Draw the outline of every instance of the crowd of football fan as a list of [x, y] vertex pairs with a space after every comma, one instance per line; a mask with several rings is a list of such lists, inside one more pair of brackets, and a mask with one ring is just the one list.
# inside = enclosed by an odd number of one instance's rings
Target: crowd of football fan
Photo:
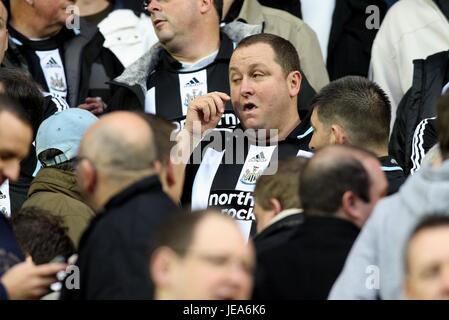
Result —
[[0, 300], [30, 299], [71, 300], [120, 299], [449, 299], [449, 53], [449, 6], [446, 0], [284, 0], [280, 1], [262, 0], [2, 0], [0, 10]]

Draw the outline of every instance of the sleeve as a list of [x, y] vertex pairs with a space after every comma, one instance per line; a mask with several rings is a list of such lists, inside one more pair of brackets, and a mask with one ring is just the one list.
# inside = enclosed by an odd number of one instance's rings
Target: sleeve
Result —
[[435, 126], [436, 117], [432, 117], [423, 120], [419, 123], [414, 132], [412, 143], [411, 164], [412, 162], [411, 174], [414, 174], [420, 167], [422, 162], [425, 155], [431, 147], [437, 143], [437, 136]]
[[366, 223], [354, 244], [347, 258], [343, 269], [337, 280], [334, 284], [328, 298], [330, 300], [375, 300], [379, 296], [380, 282], [378, 264], [377, 230], [379, 226], [377, 218], [381, 218], [382, 212], [378, 209], [373, 212], [371, 217]]

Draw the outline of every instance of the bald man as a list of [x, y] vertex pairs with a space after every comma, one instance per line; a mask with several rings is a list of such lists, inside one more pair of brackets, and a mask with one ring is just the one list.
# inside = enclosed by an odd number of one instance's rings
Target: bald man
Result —
[[157, 153], [152, 129], [142, 117], [129, 112], [116, 112], [103, 117], [87, 131], [80, 144], [77, 168], [77, 178], [84, 199], [98, 214], [80, 241], [78, 265], [80, 269], [80, 290], [66, 290], [62, 293], [62, 299], [74, 300], [111, 299], [151, 299], [153, 290], [150, 284], [147, 268], [152, 246], [149, 238], [170, 213], [176, 211], [176, 206], [164, 191], [158, 177]]

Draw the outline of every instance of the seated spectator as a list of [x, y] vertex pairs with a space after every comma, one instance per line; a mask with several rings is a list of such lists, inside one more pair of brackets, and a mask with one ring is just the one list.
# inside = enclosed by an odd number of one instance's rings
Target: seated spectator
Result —
[[[389, 197], [378, 203], [351, 250], [342, 272], [334, 285], [330, 294], [330, 299], [397, 299], [401, 297], [404, 272], [403, 252], [409, 236], [419, 221], [432, 212], [446, 212], [449, 207], [449, 173], [449, 108], [444, 104], [438, 104], [437, 115], [438, 139], [442, 161], [436, 161], [426, 164], [414, 175], [409, 178], [395, 196]], [[378, 285], [366, 286], [367, 272], [374, 265], [379, 267], [377, 274], [379, 281]]]
[[447, 214], [445, 215], [432, 215], [425, 218], [416, 226], [409, 239], [405, 253], [405, 267], [404, 296], [409, 299], [416, 300], [449, 300], [449, 276], [448, 272], [449, 268], [449, 218]]
[[277, 35], [291, 42], [296, 47], [301, 64], [301, 69], [315, 91], [319, 90], [329, 82], [329, 79], [316, 34], [308, 25], [298, 18], [284, 11], [275, 9], [260, 5], [258, 1], [250, 0], [224, 0], [222, 17], [225, 22], [239, 21], [254, 25], [263, 24], [263, 32]]
[[61, 218], [52, 214], [45, 210], [33, 207], [22, 209], [11, 219], [14, 233], [21, 248], [25, 255], [30, 256], [35, 264], [39, 265], [51, 262], [56, 257], [61, 256], [66, 260], [75, 253], [75, 248], [73, 243], [68, 236], [67, 231]]
[[254, 210], [256, 218], [257, 230], [257, 234], [254, 239], [254, 245], [258, 254], [267, 248], [272, 248], [289, 239], [291, 235], [303, 221], [302, 208], [301, 202], [299, 196], [299, 183], [300, 177], [307, 160], [304, 158], [299, 157], [279, 160], [276, 173], [271, 175], [262, 175], [258, 180], [254, 192], [255, 205]]
[[371, 195], [374, 186], [366, 169], [366, 152], [346, 146], [331, 146], [318, 151], [305, 165], [300, 175], [299, 188], [299, 194], [304, 212], [303, 221], [297, 228], [289, 240], [261, 253], [257, 252], [257, 269], [255, 286], [253, 295], [254, 299], [325, 299], [343, 266], [347, 255], [360, 230], [370, 215], [377, 199]]
[[151, 237], [159, 227], [177, 208], [175, 204], [164, 191], [158, 175], [159, 169], [154, 131], [142, 117], [130, 112], [115, 112], [104, 116], [95, 124], [88, 129], [82, 140], [78, 154], [77, 174], [80, 188], [84, 199], [98, 214], [92, 221], [82, 238], [79, 247], [79, 257], [76, 263], [80, 270], [80, 290], [63, 290], [61, 298], [69, 300], [104, 299], [151, 299], [153, 293], [148, 272], [148, 260], [153, 248]]
[[155, 299], [160, 300], [235, 300], [245, 300], [250, 298], [253, 281], [254, 255], [253, 249], [245, 240], [234, 221], [228, 217], [212, 211], [185, 213], [165, 223], [158, 232], [155, 249], [150, 262], [151, 277], [155, 288]]
[[44, 121], [39, 128], [36, 138], [36, 154], [43, 167], [39, 172], [31, 184], [28, 195], [28, 199], [23, 203], [23, 208], [35, 207], [49, 211], [53, 215], [61, 217], [72, 242], [77, 246], [82, 234], [87, 227], [94, 214], [93, 210], [84, 202], [77, 184], [74, 164], [81, 139], [87, 129], [98, 120], [94, 115], [87, 111], [77, 108], [72, 108], [55, 114]]
[[[209, 207], [219, 207], [222, 211], [236, 218], [247, 236], [255, 232], [252, 195], [257, 179], [269, 168], [273, 168], [270, 162], [289, 157], [310, 155], [308, 146], [313, 131], [307, 118], [300, 118], [297, 107], [298, 97], [302, 94], [301, 87], [302, 76], [299, 70], [299, 61], [296, 50], [291, 43], [280, 37], [269, 34], [258, 34], [243, 39], [236, 48], [231, 58], [229, 71], [231, 82], [231, 96], [221, 92], [215, 92], [198, 98], [190, 103], [185, 127], [180, 133], [180, 145], [186, 145], [183, 154], [192, 154], [190, 147], [197, 142], [199, 135], [212, 131], [211, 135], [204, 139], [193, 152], [191, 162], [187, 167], [185, 184], [183, 196], [184, 204], [191, 203], [193, 210], [203, 210]], [[214, 131], [224, 112], [226, 104], [230, 99], [241, 123], [232, 130], [218, 132]], [[200, 132], [194, 132], [196, 124], [200, 124]]]
[[310, 144], [310, 149], [317, 149], [330, 144], [348, 144], [369, 150], [377, 156], [388, 179], [388, 195], [396, 192], [405, 180], [405, 175], [402, 168], [397, 163], [388, 153], [389, 125], [391, 114], [391, 108], [388, 98], [381, 88], [365, 78], [350, 76], [332, 82], [324, 88], [316, 95], [311, 104], [314, 109], [311, 117], [311, 121], [314, 131]]
[[413, 61], [413, 80], [411, 88], [406, 92], [399, 104], [390, 140], [389, 148], [390, 152], [404, 169], [406, 173], [414, 174], [419, 169], [424, 156], [431, 147], [437, 143], [436, 112], [436, 106], [439, 98], [447, 92], [449, 88], [449, 51], [443, 51], [432, 55], [424, 59], [418, 59]]
[[387, 13], [374, 40], [372, 47], [369, 77], [383, 89], [389, 97], [392, 105], [392, 116], [390, 124], [392, 129], [395, 120], [399, 103], [412, 84], [414, 78], [413, 73], [413, 61], [417, 59], [423, 59], [435, 53], [448, 50], [449, 46], [449, 11], [444, 0], [402, 0], [394, 4]]
[[[27, 73], [20, 69], [4, 67], [0, 69], [0, 92], [12, 98], [22, 105], [31, 120], [33, 131], [33, 139], [35, 139], [38, 129], [42, 121], [58, 111], [70, 108], [64, 100], [54, 95], [42, 93], [38, 84]], [[31, 182], [39, 169], [40, 165], [37, 160], [35, 149], [35, 140], [30, 146], [28, 156], [21, 162], [20, 173], [18, 180], [14, 182], [9, 182], [9, 189], [4, 190], [4, 194], [10, 203], [10, 210], [7, 214], [13, 214], [19, 210], [26, 199]]]
[[66, 100], [70, 107], [75, 107], [79, 106], [96, 114], [102, 113], [110, 97], [110, 88], [106, 83], [122, 73], [123, 66], [111, 51], [103, 46], [104, 39], [97, 27], [72, 14], [68, 7], [76, 2], [71, 0], [69, 1], [11, 1], [9, 10], [10, 14], [8, 25], [10, 37], [9, 47], [4, 60], [5, 65], [19, 68], [29, 72], [45, 91], [59, 96]]

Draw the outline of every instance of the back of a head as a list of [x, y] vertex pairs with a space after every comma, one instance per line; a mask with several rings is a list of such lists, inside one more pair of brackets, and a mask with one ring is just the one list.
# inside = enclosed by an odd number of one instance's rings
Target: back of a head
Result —
[[291, 42], [281, 37], [272, 34], [264, 33], [260, 33], [244, 38], [237, 46], [235, 50], [238, 50], [239, 48], [243, 48], [262, 43], [270, 46], [274, 52], [275, 57], [275, 61], [280, 65], [283, 71], [285, 76], [294, 71], [300, 71], [300, 62], [299, 57], [297, 51]]
[[438, 101], [437, 106], [437, 130], [438, 140], [439, 146], [443, 160], [449, 159], [449, 93], [445, 93]]
[[198, 211], [193, 213], [187, 212], [182, 212], [169, 218], [158, 231], [155, 237], [155, 248], [162, 247], [168, 247], [181, 256], [184, 256], [187, 252], [193, 239], [195, 227], [211, 212], [207, 211]]
[[287, 159], [279, 160], [277, 172], [273, 175], [262, 175], [257, 181], [254, 193], [254, 197], [258, 205], [259, 205], [264, 209], [271, 209], [270, 200], [273, 198], [279, 200], [283, 210], [294, 208], [301, 208], [301, 202], [299, 196], [299, 180], [304, 167], [307, 162], [307, 159], [299, 157], [294, 157]]
[[368, 148], [368, 149], [388, 146], [391, 112], [391, 106], [388, 98], [384, 91], [375, 83], [365, 78], [357, 76], [348, 76], [343, 78], [333, 81], [323, 88], [320, 91], [311, 102], [311, 106], [317, 109], [317, 115], [323, 124], [329, 126], [333, 124], [338, 124], [345, 129], [349, 137], [350, 143], [355, 146]]
[[106, 171], [108, 176], [112, 178], [127, 173], [137, 175], [144, 171], [149, 171], [153, 169], [154, 161], [157, 160], [157, 153], [153, 131], [145, 120], [137, 114], [130, 112], [119, 111], [105, 115], [87, 131], [82, 140], [80, 150], [80, 156], [88, 158], [94, 165], [99, 172]]
[[0, 74], [0, 91], [11, 98], [15, 100], [22, 105], [25, 112], [27, 113], [33, 127], [34, 134], [36, 134], [39, 126], [42, 121], [44, 112], [43, 108], [44, 98], [39, 86], [30, 76], [20, 69], [14, 68], [2, 68]]
[[89, 127], [99, 120], [89, 111], [77, 108], [71, 108], [57, 113], [43, 121], [37, 133], [36, 140], [36, 154], [43, 167], [51, 167], [68, 170], [72, 170], [71, 162], [76, 158], [81, 139]]
[[171, 122], [163, 118], [156, 115], [145, 113], [141, 113], [143, 114], [138, 114], [141, 116], [147, 121], [152, 130], [154, 134], [154, 139], [156, 147], [157, 155], [157, 160], [164, 164], [169, 161], [171, 152], [177, 142], [172, 139], [172, 134], [177, 127]]
[[365, 202], [369, 202], [370, 196], [369, 197], [370, 180], [367, 172], [361, 163], [353, 153], [352, 147], [335, 145], [326, 147], [318, 151], [306, 164], [301, 175], [300, 182], [300, 197], [304, 211], [308, 214], [315, 214], [332, 216], [341, 208], [343, 194], [348, 191], [352, 191], [356, 195]]
[[31, 256], [35, 264], [42, 264], [50, 262], [54, 258], [58, 256], [62, 256], [67, 259], [75, 252], [75, 248], [67, 233], [68, 229], [64, 226], [62, 218], [54, 215], [47, 211], [36, 207], [30, 207], [22, 209], [12, 217], [12, 224], [14, 232], [23, 252]]

